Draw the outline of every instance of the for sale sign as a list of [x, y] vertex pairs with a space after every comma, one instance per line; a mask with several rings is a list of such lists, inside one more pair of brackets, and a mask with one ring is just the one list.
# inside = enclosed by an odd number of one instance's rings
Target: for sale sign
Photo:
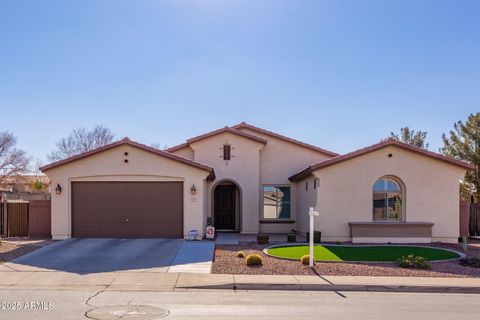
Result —
[[209, 239], [214, 239], [215, 235], [215, 228], [212, 226], [210, 225], [206, 227], [206, 238]]

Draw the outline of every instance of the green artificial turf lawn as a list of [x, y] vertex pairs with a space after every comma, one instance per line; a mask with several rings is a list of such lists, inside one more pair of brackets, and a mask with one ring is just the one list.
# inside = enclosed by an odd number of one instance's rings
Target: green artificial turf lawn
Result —
[[[410, 246], [343, 246], [315, 245], [314, 250], [315, 260], [332, 261], [360, 261], [395, 262], [398, 258], [412, 254], [424, 257], [429, 261], [459, 258], [459, 255], [450, 251], [434, 248], [429, 248]], [[299, 245], [297, 246], [289, 246], [277, 247], [268, 249], [269, 254], [276, 257], [298, 259], [305, 255], [309, 254], [309, 245]]]

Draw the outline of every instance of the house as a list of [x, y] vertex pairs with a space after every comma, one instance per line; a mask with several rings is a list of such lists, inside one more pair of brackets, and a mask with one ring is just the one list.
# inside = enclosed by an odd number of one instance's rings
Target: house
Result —
[[50, 180], [45, 175], [16, 175], [3, 177], [0, 182], [0, 237], [50, 237]]
[[126, 138], [95, 150], [47, 165], [40, 169], [52, 180], [52, 235], [55, 240], [73, 237], [186, 237], [191, 229], [198, 230], [199, 237], [203, 237], [206, 225], [211, 222], [219, 231], [235, 231], [243, 233], [265, 233], [306, 232], [308, 227], [308, 208], [315, 207], [320, 213], [314, 228], [321, 231], [324, 241], [381, 242], [426, 242], [435, 241], [456, 242], [459, 234], [459, 181], [470, 168], [469, 164], [392, 140], [387, 140], [361, 150], [342, 155], [244, 123], [192, 137], [184, 143], [162, 151], [130, 140]]
[[47, 176], [41, 175], [16, 175], [12, 176], [3, 177], [0, 182], [0, 192], [3, 192], [15, 194], [32, 194], [49, 194], [50, 181]]
[[33, 238], [50, 237], [50, 180], [45, 175], [16, 175], [2, 178], [0, 184], [0, 237], [31, 237]]

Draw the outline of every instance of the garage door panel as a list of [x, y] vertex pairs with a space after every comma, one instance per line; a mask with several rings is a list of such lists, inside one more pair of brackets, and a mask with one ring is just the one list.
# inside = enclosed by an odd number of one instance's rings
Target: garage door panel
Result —
[[183, 236], [183, 182], [72, 182], [72, 237], [114, 237], [137, 238], [163, 237], [178, 238]]

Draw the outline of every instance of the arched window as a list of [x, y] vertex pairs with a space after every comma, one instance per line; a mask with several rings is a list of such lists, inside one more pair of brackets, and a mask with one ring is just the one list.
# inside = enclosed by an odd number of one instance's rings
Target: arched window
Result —
[[403, 194], [401, 183], [395, 179], [390, 177], [382, 177], [374, 184], [373, 191], [373, 221], [404, 221], [402, 204]]

